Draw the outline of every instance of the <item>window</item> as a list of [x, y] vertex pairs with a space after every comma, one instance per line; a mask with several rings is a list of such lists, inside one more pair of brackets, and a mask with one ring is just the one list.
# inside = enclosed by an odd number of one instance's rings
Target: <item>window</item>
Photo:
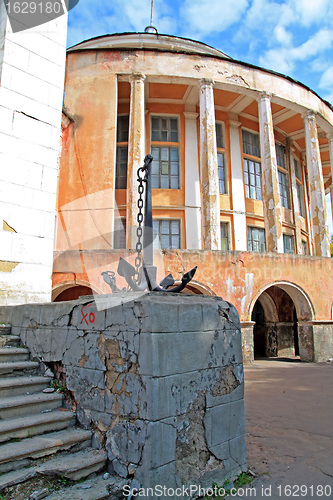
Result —
[[243, 152], [244, 154], [254, 156], [259, 158], [261, 157], [260, 153], [260, 149], [259, 138], [258, 134], [254, 133], [244, 130], [242, 130], [242, 134]]
[[153, 220], [154, 243], [153, 247], [157, 249], [180, 249], [180, 221], [178, 220], [160, 219], [162, 220]]
[[114, 223], [114, 241], [113, 248], [116, 249], [125, 249], [126, 247], [126, 219], [124, 218], [115, 218]]
[[116, 172], [115, 189], [127, 189], [127, 174], [128, 152], [128, 143], [129, 121], [129, 115], [124, 115], [122, 116], [118, 116], [117, 127], [117, 137], [116, 160]]
[[116, 154], [116, 178], [115, 189], [127, 189], [127, 173], [128, 151], [128, 147], [117, 147]]
[[[153, 157], [152, 168], [152, 188], [169, 189], [180, 189], [180, 176], [179, 143], [178, 118], [154, 116], [151, 119], [151, 138], [152, 144], [151, 149], [151, 153]], [[171, 142], [173, 146], [165, 144]]]
[[290, 193], [289, 178], [289, 174], [287, 168], [285, 152], [284, 146], [276, 143], [275, 145], [276, 151], [276, 155], [278, 171], [279, 190], [280, 196], [280, 202], [283, 207], [290, 210]]
[[228, 190], [227, 189], [227, 178], [226, 174], [225, 155], [225, 149], [223, 137], [223, 131], [221, 123], [216, 123], [216, 132], [217, 154], [218, 173], [219, 183], [219, 194], [227, 194]]
[[301, 168], [299, 163], [295, 158], [294, 160], [294, 164], [296, 180], [296, 184], [297, 194], [299, 209], [299, 214], [303, 217], [305, 216], [304, 199], [303, 185], [302, 178]]
[[288, 209], [290, 208], [289, 186], [288, 178], [286, 173], [279, 170], [278, 171], [279, 187], [280, 197], [280, 201], [282, 206]]
[[308, 246], [307, 241], [303, 240], [302, 243], [302, 254], [304, 255], [308, 255]]
[[260, 150], [259, 139], [259, 135], [242, 129], [243, 158], [244, 177], [245, 187], [245, 194], [247, 198], [262, 200], [261, 173]]
[[290, 254], [294, 253], [293, 248], [293, 236], [284, 234], [283, 237], [284, 253], [288, 253]]
[[247, 231], [248, 229], [248, 251], [259, 252], [264, 252], [266, 251], [265, 230], [261, 228], [253, 227], [248, 226]]
[[151, 153], [153, 157], [152, 168], [152, 188], [173, 189], [179, 189], [179, 153], [178, 148], [166, 147], [151, 147]]
[[222, 222], [220, 226], [221, 232], [221, 250], [224, 251], [229, 251], [229, 224], [227, 223]]

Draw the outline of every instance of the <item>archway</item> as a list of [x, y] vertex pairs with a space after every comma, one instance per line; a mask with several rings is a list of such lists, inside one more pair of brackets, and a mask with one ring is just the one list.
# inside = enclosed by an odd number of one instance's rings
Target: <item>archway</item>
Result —
[[298, 355], [302, 361], [313, 361], [313, 336], [312, 321], [314, 318], [314, 313], [312, 305], [308, 297], [303, 290], [293, 284], [285, 282], [281, 282], [270, 285], [264, 288], [252, 303], [251, 315], [251, 319], [254, 323], [253, 334], [253, 343], [254, 357], [274, 357], [293, 358]]
[[53, 302], [67, 301], [74, 300], [78, 299], [81, 296], [89, 295], [93, 295], [93, 291], [90, 287], [81, 285], [76, 285], [78, 286], [74, 286], [67, 288], [59, 293], [53, 300]]

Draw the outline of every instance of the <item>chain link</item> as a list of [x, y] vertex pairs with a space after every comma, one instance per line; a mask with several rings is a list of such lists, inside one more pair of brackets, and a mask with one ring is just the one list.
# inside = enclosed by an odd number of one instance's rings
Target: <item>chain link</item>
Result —
[[[137, 218], [138, 226], [136, 232], [137, 238], [136, 249], [137, 255], [135, 259], [135, 267], [136, 271], [135, 276], [135, 282], [138, 283], [139, 275], [139, 269], [141, 265], [142, 261], [141, 255], [143, 246], [142, 244], [143, 228], [142, 226], [144, 217], [143, 212], [143, 208], [144, 204], [143, 195], [145, 188], [145, 184], [147, 180], [148, 169], [144, 167], [140, 167], [137, 172], [138, 190], [139, 196], [137, 206], [138, 204], [138, 211]], [[143, 176], [140, 175], [141, 172], [143, 172]]]

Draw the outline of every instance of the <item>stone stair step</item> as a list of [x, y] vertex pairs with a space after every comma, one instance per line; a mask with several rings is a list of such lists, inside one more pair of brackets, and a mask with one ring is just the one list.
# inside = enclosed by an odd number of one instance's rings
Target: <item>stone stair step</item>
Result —
[[63, 410], [61, 409], [46, 413], [36, 414], [25, 416], [26, 417], [14, 418], [0, 421], [0, 444], [13, 439], [22, 439], [53, 431], [62, 430], [70, 426], [74, 426], [76, 418], [76, 414], [68, 410]]
[[0, 379], [0, 398], [8, 397], [18, 395], [31, 394], [42, 391], [44, 389], [50, 386], [52, 379], [51, 377], [37, 376], [33, 376], [29, 377], [16, 377], [6, 378]]
[[102, 474], [97, 477], [92, 479], [89, 479], [82, 483], [74, 485], [70, 487], [57, 492], [55, 492], [45, 498], [45, 500], [110, 500], [122, 498], [123, 487], [128, 484], [128, 480], [113, 476], [108, 479], [104, 479]]
[[62, 476], [74, 480], [79, 480], [88, 476], [93, 473], [99, 472], [105, 466], [107, 459], [107, 453], [102, 450], [98, 450], [91, 448], [86, 448], [85, 450], [75, 453], [63, 454], [47, 460], [44, 463], [4, 474], [0, 476], [0, 491], [6, 488], [26, 481], [39, 475], [56, 476]]
[[20, 346], [21, 341], [20, 337], [16, 335], [4, 335], [0, 333], [0, 346], [1, 348], [5, 346], [12, 346], [17, 347], [19, 344]]
[[8, 443], [0, 445], [0, 464], [5, 464], [9, 462], [14, 462], [27, 458], [38, 458], [53, 454], [61, 450], [67, 450], [78, 445], [86, 447], [90, 445], [91, 437], [91, 431], [87, 431], [82, 429], [71, 428], [69, 429], [45, 434], [22, 440], [18, 442]]
[[27, 348], [23, 348], [7, 346], [7, 347], [0, 348], [0, 363], [14, 362], [25, 361], [29, 360], [30, 356], [29, 350]]
[[0, 327], [0, 335], [10, 335], [11, 333], [11, 329], [12, 329], [11, 325], [9, 325], [1, 324]]
[[8, 362], [0, 363], [0, 376], [21, 376], [25, 374], [32, 373], [36, 373], [39, 368], [39, 363], [31, 361], [20, 361], [18, 362]]
[[38, 413], [44, 411], [58, 408], [62, 406], [62, 395], [57, 393], [37, 393], [35, 394], [24, 395], [2, 398], [0, 401], [0, 419], [4, 420], [5, 419]]

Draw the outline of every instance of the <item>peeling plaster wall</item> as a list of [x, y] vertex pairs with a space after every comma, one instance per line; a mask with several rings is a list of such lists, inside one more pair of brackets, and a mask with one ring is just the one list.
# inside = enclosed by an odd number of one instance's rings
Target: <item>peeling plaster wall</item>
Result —
[[4, 307], [0, 309], [0, 321], [13, 324], [13, 333], [20, 334], [22, 343], [28, 346], [33, 356], [45, 362], [61, 361], [66, 375], [67, 387], [74, 395], [81, 424], [94, 430], [94, 444], [105, 448], [116, 473], [123, 477], [134, 476], [144, 487], [162, 484], [171, 487], [192, 484], [210, 487], [214, 480], [221, 485], [226, 478], [233, 477], [246, 470], [243, 390], [244, 392], [240, 323], [238, 313], [232, 305], [217, 297], [204, 297], [149, 293], [144, 296], [133, 294], [99, 296], [97, 302], [88, 297], [77, 301], [43, 305], [29, 305], [17, 307]]

